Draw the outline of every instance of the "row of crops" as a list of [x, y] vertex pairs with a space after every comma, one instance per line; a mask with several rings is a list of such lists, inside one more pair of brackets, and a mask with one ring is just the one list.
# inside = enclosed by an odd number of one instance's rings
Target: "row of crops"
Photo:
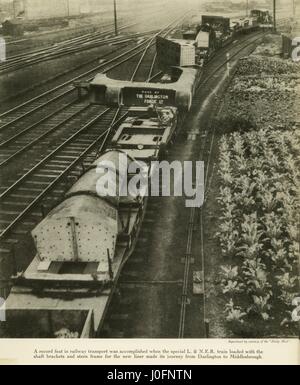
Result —
[[[230, 118], [233, 125], [226, 135], [222, 136], [220, 144], [219, 174], [220, 186], [218, 200], [221, 212], [217, 237], [219, 242], [224, 263], [221, 267], [221, 294], [225, 301], [225, 318], [231, 332], [236, 335], [253, 337], [279, 335], [298, 335], [299, 322], [292, 316], [299, 296], [299, 242], [300, 238], [299, 221], [300, 210], [299, 191], [299, 170], [300, 136], [296, 126], [268, 125], [259, 119], [257, 112], [247, 109], [253, 118], [246, 130], [245, 119], [240, 119], [243, 112], [234, 105], [231, 95]], [[260, 107], [264, 106], [261, 99], [268, 103], [267, 87], [259, 88]], [[251, 96], [258, 95], [251, 86], [252, 81], [257, 85], [257, 79], [249, 77], [247, 81]], [[243, 100], [239, 92], [239, 101]], [[230, 127], [230, 122], [226, 121], [226, 125]], [[273, 106], [269, 104], [269, 109]]]

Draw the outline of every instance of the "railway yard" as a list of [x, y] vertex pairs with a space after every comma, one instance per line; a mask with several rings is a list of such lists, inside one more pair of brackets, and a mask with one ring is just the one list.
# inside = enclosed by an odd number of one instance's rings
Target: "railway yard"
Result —
[[[294, 300], [299, 297], [299, 133], [300, 81], [299, 62], [283, 57], [279, 21], [277, 34], [269, 25], [262, 28], [254, 17], [229, 29], [230, 15], [216, 16], [211, 24], [201, 21], [202, 11], [178, 7], [163, 13], [157, 7], [151, 11], [152, 17], [121, 18], [117, 37], [110, 23], [62, 38], [53, 36], [41, 44], [10, 41], [7, 58], [0, 65], [0, 296], [6, 299], [7, 322], [0, 325], [0, 337], [121, 338], [173, 338], [298, 337], [300, 320], [293, 319]], [[102, 158], [113, 159], [117, 153], [125, 153], [129, 162], [149, 164], [150, 160], [173, 162], [204, 162], [204, 201], [201, 207], [186, 208], [186, 196], [134, 196], [129, 203], [119, 196], [115, 205], [108, 199], [96, 197], [93, 175], [96, 161]], [[174, 45], [161, 58], [158, 44]], [[195, 36], [184, 42], [180, 40], [187, 31]], [[165, 120], [160, 116], [167, 111], [172, 117]], [[180, 62], [172, 49], [180, 49]], [[172, 174], [170, 181], [174, 186], [176, 175]], [[282, 18], [282, 27], [291, 21]], [[185, 75], [187, 80], [183, 88], [181, 80]], [[185, 56], [184, 49], [194, 50]]]

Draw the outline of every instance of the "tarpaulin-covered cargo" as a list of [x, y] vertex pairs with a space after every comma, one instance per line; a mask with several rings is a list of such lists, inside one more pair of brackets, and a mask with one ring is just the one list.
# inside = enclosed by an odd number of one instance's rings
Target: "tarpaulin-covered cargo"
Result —
[[230, 18], [226, 17], [219, 16], [203, 15], [202, 18], [202, 24], [207, 24], [213, 26], [216, 31], [219, 30], [220, 30], [223, 32], [228, 31], [230, 28]]

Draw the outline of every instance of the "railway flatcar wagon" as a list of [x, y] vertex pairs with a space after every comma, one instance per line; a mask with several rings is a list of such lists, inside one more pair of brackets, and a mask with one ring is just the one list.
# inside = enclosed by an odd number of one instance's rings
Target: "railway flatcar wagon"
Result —
[[209, 16], [203, 15], [201, 24], [196, 27], [196, 35], [194, 39], [193, 44], [195, 46], [196, 58], [196, 63], [202, 67], [203, 65], [211, 56], [216, 50], [232, 42], [233, 36], [233, 31], [231, 28], [231, 23], [230, 19], [220, 16]]
[[[155, 159], [160, 158], [163, 152], [167, 147], [172, 139], [177, 128], [178, 120], [178, 110], [174, 107], [155, 107], [133, 107], [129, 109], [128, 116], [124, 122], [119, 128], [112, 140], [112, 146], [117, 149], [122, 149], [128, 154], [136, 159], [141, 160]], [[149, 119], [142, 119], [145, 114], [151, 117]]]
[[195, 66], [179, 67], [172, 67], [168, 75], [169, 82], [162, 81], [165, 77], [165, 72], [155, 83], [123, 81], [109, 78], [106, 74], [98, 74], [89, 85], [88, 92], [92, 103], [117, 106], [121, 106], [146, 107], [155, 105], [160, 107], [165, 106], [169, 107], [172, 106], [176, 107], [180, 110], [187, 111], [191, 108], [193, 98], [199, 79], [200, 67], [196, 65]]
[[256, 10], [251, 10], [250, 15], [250, 17], [255, 18], [260, 25], [272, 25], [273, 22], [272, 17], [269, 12], [268, 10], [260, 10], [254, 9]]
[[[177, 125], [177, 108], [143, 108], [139, 107], [130, 109], [127, 117], [117, 130], [110, 149], [104, 152], [79, 179], [67, 193], [64, 199], [31, 233], [38, 253], [26, 271], [13, 278], [13, 287], [5, 305], [7, 322], [1, 324], [1, 335], [11, 338], [94, 338], [103, 325], [105, 315], [123, 266], [134, 250], [146, 209], [148, 198], [138, 190], [130, 190], [131, 181], [142, 173], [149, 183], [152, 170], [149, 164], [150, 160], [157, 160], [165, 147], [170, 142]], [[17, 327], [22, 323], [22, 331]]]
[[237, 33], [249, 33], [254, 31], [258, 29], [259, 28], [259, 24], [256, 18], [252, 17], [248, 18], [244, 18], [236, 19], [231, 21], [231, 26], [234, 32]]

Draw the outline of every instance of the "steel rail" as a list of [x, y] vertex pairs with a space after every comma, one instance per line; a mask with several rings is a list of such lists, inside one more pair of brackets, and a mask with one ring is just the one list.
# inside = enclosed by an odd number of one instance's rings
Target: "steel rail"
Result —
[[[68, 122], [75, 117], [79, 115], [90, 107], [89, 105], [84, 105], [82, 108], [68, 116], [53, 126], [49, 129], [33, 140], [32, 140], [24, 146], [19, 149], [4, 160], [0, 162], [0, 169], [5, 166], [10, 162], [14, 160], [18, 156], [22, 154], [38, 143], [49, 135], [54, 132]], [[65, 109], [74, 103], [72, 101], [69, 105], [65, 106], [62, 107], [62, 110]], [[25, 130], [28, 130], [32, 128], [33, 127], [30, 127]]]
[[[195, 208], [191, 208], [188, 229], [187, 247], [186, 248], [184, 272], [182, 291], [181, 304], [179, 320], [179, 327], [178, 338], [185, 338], [186, 313], [189, 300], [189, 290], [188, 290], [192, 253], [193, 235], [195, 222], [196, 210]], [[204, 243], [203, 218], [203, 207], [200, 210], [200, 228], [201, 250], [201, 257], [203, 276], [204, 293], [203, 296], [203, 303], [204, 325], [206, 322], [206, 307], [205, 284], [205, 266]], [[198, 87], [202, 86], [205, 84], [230, 61], [248, 47], [264, 36], [264, 34], [261, 35], [250, 42], [243, 42], [241, 47], [238, 51], [231, 55], [230, 59], [227, 59], [220, 64]], [[205, 165], [205, 187], [206, 185], [210, 166], [215, 133], [215, 127], [214, 127], [209, 149], [208, 160]], [[205, 137], [207, 139], [208, 131], [206, 128], [205, 133]]]
[[[110, 111], [111, 111], [111, 108], [107, 108], [97, 116], [87, 123], [78, 131], [60, 145], [26, 173], [0, 195], [0, 201], [7, 197], [10, 193], [30, 176], [39, 168], [52, 158], [55, 155], [72, 141], [85, 131], [92, 127], [96, 122]], [[23, 218], [50, 189], [53, 185], [53, 181], [47, 188], [43, 190], [41, 194], [17, 216], [0, 234], [0, 239], [7, 235], [12, 228]], [[56, 177], [55, 182], [59, 179]]]

